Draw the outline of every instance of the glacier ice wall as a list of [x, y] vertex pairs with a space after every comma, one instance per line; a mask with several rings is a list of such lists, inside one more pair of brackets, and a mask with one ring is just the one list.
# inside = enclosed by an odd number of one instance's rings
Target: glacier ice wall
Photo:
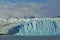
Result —
[[[18, 23], [18, 25], [14, 24], [17, 26], [15, 26], [10, 29], [9, 29], [7, 34], [10, 35], [25, 35], [26, 36], [31, 35], [29, 36], [33, 35], [31, 36], [35, 35], [33, 36], [38, 35], [60, 35], [60, 18], [39, 18], [35, 19], [23, 19], [23, 21], [19, 20], [21, 21], [17, 21]], [[16, 22], [16, 21], [15, 20], [15, 22]]]

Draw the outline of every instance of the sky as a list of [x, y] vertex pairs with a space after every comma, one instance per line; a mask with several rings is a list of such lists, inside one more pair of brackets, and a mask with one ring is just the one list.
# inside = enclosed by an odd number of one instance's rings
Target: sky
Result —
[[25, 16], [34, 15], [37, 17], [51, 17], [60, 16], [60, 0], [0, 0], [0, 17], [8, 17], [10, 15], [20, 17], [21, 15], [21, 17]]

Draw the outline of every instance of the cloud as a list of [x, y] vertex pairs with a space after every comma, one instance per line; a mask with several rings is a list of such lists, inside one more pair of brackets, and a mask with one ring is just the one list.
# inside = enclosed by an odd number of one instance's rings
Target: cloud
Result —
[[[47, 0], [47, 2], [45, 6], [42, 7], [45, 7], [46, 12], [47, 10], [46, 15], [51, 16], [60, 16], [60, 0]], [[42, 8], [43, 10], [45, 9], [43, 8]]]
[[11, 3], [10, 1], [8, 2], [4, 1], [3, 3], [3, 0], [1, 4], [0, 2], [0, 15], [3, 15], [0, 17], [5, 16], [12, 15], [17, 16], [21, 16], [28, 15], [32, 14], [39, 17], [40, 16], [46, 17], [59, 16], [60, 14], [60, 1], [59, 3], [60, 0], [45, 0], [48, 2], [43, 3], [39, 3], [38, 1], [38, 3], [34, 1], [28, 2], [30, 1], [26, 2], [28, 0], [23, 1], [25, 2], [21, 1], [21, 2], [16, 1], [15, 3]]
[[8, 3], [2, 4], [0, 4], [0, 12], [1, 10], [0, 15], [1, 13], [7, 15], [12, 15], [21, 16], [33, 14], [35, 15], [39, 14], [34, 12], [37, 12], [36, 9], [37, 11], [40, 6], [41, 8], [40, 4], [33, 2], [28, 2], [26, 3], [21, 4], [19, 3], [10, 3], [6, 4]]

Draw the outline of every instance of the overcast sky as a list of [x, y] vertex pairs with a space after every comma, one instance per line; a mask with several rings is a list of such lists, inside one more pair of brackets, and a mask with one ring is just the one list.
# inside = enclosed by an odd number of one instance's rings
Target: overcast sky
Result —
[[54, 17], [52, 16], [56, 17], [54, 16], [60, 16], [60, 0], [0, 0], [0, 17], [7, 17], [9, 15], [19, 16], [30, 15], [32, 14], [39, 17], [43, 16], [44, 17]]

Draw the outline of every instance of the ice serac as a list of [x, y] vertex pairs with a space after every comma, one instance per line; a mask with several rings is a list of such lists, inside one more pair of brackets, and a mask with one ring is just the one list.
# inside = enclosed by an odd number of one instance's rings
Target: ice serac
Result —
[[46, 18], [39, 18], [37, 19], [30, 19], [27, 23], [27, 19], [26, 21], [22, 23], [20, 21], [20, 24], [15, 26], [16, 27], [11, 27], [13, 28], [9, 29], [8, 34], [15, 35], [25, 35], [26, 36], [31, 35], [29, 36], [33, 35], [31, 36], [42, 35], [60, 35], [60, 20], [59, 22], [60, 18], [48, 18], [50, 19]]

